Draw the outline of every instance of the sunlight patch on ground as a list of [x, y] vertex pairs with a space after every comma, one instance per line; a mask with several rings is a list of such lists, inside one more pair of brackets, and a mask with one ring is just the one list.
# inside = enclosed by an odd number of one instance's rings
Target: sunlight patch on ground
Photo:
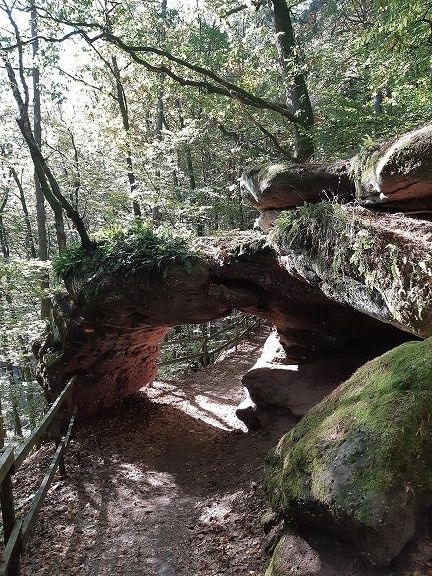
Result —
[[143, 389], [148, 398], [155, 403], [166, 404], [174, 406], [185, 413], [194, 418], [202, 421], [216, 428], [228, 431], [238, 430], [246, 433], [247, 429], [241, 421], [237, 419], [235, 412], [238, 402], [230, 401], [221, 394], [220, 397], [214, 391], [210, 392], [191, 390], [180, 389], [172, 384], [160, 381], [156, 381], [149, 387]]
[[228, 515], [231, 515], [231, 520], [233, 521], [240, 516], [235, 510], [235, 502], [241, 495], [243, 491], [237, 491], [239, 492], [232, 493], [217, 499], [206, 506], [199, 519], [203, 524], [210, 524], [216, 521], [222, 522], [226, 519]]

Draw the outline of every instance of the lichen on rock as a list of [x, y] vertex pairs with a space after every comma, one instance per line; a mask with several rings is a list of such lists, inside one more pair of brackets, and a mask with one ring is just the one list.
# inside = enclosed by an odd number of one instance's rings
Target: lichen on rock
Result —
[[353, 542], [373, 563], [387, 565], [414, 535], [417, 523], [424, 517], [428, 507], [432, 502], [432, 477], [430, 473], [432, 462], [432, 338], [421, 342], [408, 342], [365, 364], [348, 380], [308, 413], [299, 424], [281, 439], [266, 461], [265, 480], [268, 497], [273, 508], [308, 524], [317, 525]]
[[316, 204], [306, 204], [299, 208], [281, 213], [270, 236], [270, 242], [281, 256], [280, 262], [290, 273], [302, 276], [310, 283], [319, 287], [329, 298], [349, 305], [360, 311], [420, 336], [427, 337], [432, 334], [432, 242], [432, 224], [422, 221], [416, 222], [402, 215], [376, 214], [360, 207], [344, 206], [331, 202], [321, 202]]

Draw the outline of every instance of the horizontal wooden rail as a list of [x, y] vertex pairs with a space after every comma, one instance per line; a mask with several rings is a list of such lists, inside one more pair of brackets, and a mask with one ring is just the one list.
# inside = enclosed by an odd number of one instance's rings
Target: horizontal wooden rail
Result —
[[245, 322], [245, 318], [243, 318], [229, 325], [225, 328], [221, 329], [218, 331], [208, 336], [212, 339], [213, 339], [220, 335], [225, 333], [229, 331], [239, 325]]
[[201, 359], [205, 356], [203, 365], [207, 366], [210, 361], [210, 357], [213, 356], [231, 344], [238, 344], [241, 339], [256, 326], [259, 324], [260, 320], [258, 319], [248, 326], [243, 331], [216, 348], [212, 350], [208, 350], [208, 346], [214, 338], [231, 330], [248, 321], [248, 317], [245, 317], [231, 324], [227, 327], [212, 334], [208, 335], [171, 340], [167, 341], [166, 344], [179, 344], [198, 341], [201, 342], [195, 353], [164, 361], [159, 363], [160, 368], [161, 367], [172, 365], [180, 363], [185, 363], [197, 359]]
[[213, 355], [218, 353], [222, 351], [223, 349], [232, 344], [238, 343], [245, 335], [257, 325], [258, 325], [260, 321], [256, 320], [252, 325], [247, 328], [241, 333], [237, 336], [226, 342], [220, 346], [215, 349], [209, 351], [209, 355]]
[[178, 339], [173, 339], [164, 341], [161, 343], [161, 347], [163, 347], [171, 345], [175, 345], [181, 343], [188, 343], [197, 342], [203, 340], [208, 336], [205, 335], [199, 335], [195, 336]]
[[199, 335], [182, 338], [168, 340], [161, 342], [161, 347], [172, 345], [202, 341], [206, 339], [213, 339], [218, 336], [227, 332], [239, 325], [247, 321], [247, 317], [245, 317], [233, 323], [232, 323], [216, 332], [205, 335]]
[[203, 353], [196, 353], [196, 354], [184, 356], [172, 359], [172, 360], [165, 361], [159, 364], [160, 367], [171, 365], [178, 363], [187, 362], [201, 357]]
[[[32, 532], [44, 500], [57, 470], [64, 471], [63, 457], [69, 445], [76, 416], [76, 407], [69, 421], [65, 435], [61, 439], [59, 431], [60, 419], [64, 413], [62, 409], [69, 409], [68, 399], [76, 380], [75, 376], [67, 384], [65, 388], [52, 405], [38, 426], [30, 435], [15, 451], [13, 447], [5, 448], [0, 457], [0, 491], [1, 509], [3, 520], [3, 530], [5, 545], [2, 561], [0, 565], [0, 576], [19, 576], [20, 570], [20, 556]], [[15, 511], [12, 476], [19, 468], [36, 445], [40, 443], [51, 425], [56, 429], [55, 436], [58, 436], [58, 444], [54, 455], [39, 488], [34, 496], [28, 513], [23, 519], [15, 520]]]
[[75, 383], [76, 377], [73, 377], [68, 383], [65, 388], [53, 404], [43, 419], [38, 426], [18, 448], [15, 454], [15, 469], [18, 470], [22, 463], [26, 458], [35, 446], [35, 445], [41, 441], [45, 433], [55, 418], [58, 412], [65, 402]]

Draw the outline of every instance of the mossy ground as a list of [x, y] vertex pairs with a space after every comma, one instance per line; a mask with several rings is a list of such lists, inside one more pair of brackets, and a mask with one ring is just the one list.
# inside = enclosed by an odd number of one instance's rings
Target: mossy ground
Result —
[[[374, 503], [384, 494], [387, 498], [394, 491], [406, 490], [406, 497], [424, 505], [430, 501], [432, 492], [432, 476], [430, 472], [432, 461], [432, 338], [422, 342], [409, 342], [400, 346], [365, 365], [305, 417], [295, 428], [282, 438], [275, 450], [269, 455], [266, 465], [266, 483], [268, 496], [274, 508], [289, 513], [293, 505], [312, 500], [328, 505], [338, 515], [338, 509], [350, 515], [355, 522], [368, 525], [375, 512]], [[327, 475], [331, 468], [337, 477], [339, 457], [340, 466], [346, 466], [347, 460], [344, 456], [347, 445], [358, 449], [350, 451], [352, 479], [339, 490], [333, 491]]]

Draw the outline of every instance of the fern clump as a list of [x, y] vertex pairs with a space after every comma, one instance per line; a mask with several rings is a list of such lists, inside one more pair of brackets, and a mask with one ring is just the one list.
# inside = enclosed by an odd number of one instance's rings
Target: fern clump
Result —
[[95, 237], [95, 247], [91, 250], [84, 250], [80, 245], [74, 245], [54, 260], [53, 266], [56, 276], [60, 279], [65, 280], [74, 276], [86, 277], [95, 274], [113, 274], [119, 272], [128, 275], [138, 270], [143, 269], [164, 272], [170, 264], [180, 264], [190, 273], [194, 260], [200, 255], [191, 237], [175, 235], [169, 230], [165, 228], [154, 229], [145, 223], [136, 223], [128, 229], [112, 228], [98, 233]]

